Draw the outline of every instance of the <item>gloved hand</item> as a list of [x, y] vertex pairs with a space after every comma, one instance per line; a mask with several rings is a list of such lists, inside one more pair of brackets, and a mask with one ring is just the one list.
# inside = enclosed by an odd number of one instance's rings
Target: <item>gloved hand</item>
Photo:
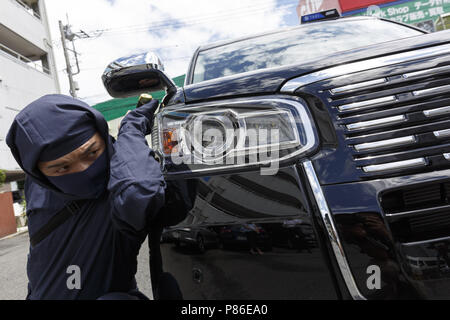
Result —
[[121, 123], [120, 131], [127, 130], [126, 128], [132, 127], [137, 129], [146, 135], [150, 134], [153, 126], [154, 114], [157, 109], [159, 105], [159, 101], [154, 99], [153, 98], [150, 102], [130, 111], [124, 118]]

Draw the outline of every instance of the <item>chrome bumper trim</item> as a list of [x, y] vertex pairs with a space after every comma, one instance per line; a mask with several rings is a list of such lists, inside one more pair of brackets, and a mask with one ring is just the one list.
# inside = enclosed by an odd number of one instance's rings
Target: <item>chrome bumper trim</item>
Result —
[[311, 161], [305, 161], [303, 164], [308, 180], [313, 192], [323, 222], [326, 228], [328, 238], [330, 242], [338, 265], [346, 285], [353, 299], [358, 300], [366, 300], [366, 298], [360, 293], [350, 269], [346, 256], [335, 226], [333, 220], [331, 213], [329, 209], [324, 195]]

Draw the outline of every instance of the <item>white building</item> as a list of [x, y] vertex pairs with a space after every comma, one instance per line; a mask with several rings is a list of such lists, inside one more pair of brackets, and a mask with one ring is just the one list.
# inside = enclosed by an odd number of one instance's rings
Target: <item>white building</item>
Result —
[[0, 0], [0, 7], [0, 169], [11, 171], [20, 169], [14, 160], [5, 142], [7, 132], [14, 118], [19, 111], [32, 101], [46, 94], [60, 92], [58, 81], [44, 0]]

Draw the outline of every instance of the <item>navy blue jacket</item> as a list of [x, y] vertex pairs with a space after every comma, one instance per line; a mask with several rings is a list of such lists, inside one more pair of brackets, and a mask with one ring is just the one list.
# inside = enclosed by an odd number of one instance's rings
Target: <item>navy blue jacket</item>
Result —
[[[70, 133], [70, 128], [76, 121], [80, 121], [80, 110], [93, 121], [105, 141], [110, 164], [110, 176], [107, 190], [100, 198], [86, 202], [77, 214], [70, 218], [34, 247], [30, 246], [27, 266], [29, 299], [95, 299], [109, 292], [126, 292], [135, 288], [136, 284], [134, 277], [137, 269], [137, 256], [151, 224], [164, 204], [164, 193], [165, 183], [158, 163], [153, 156], [144, 136], [150, 132], [155, 101], [130, 112], [124, 119], [116, 142], [108, 133], [108, 126], [103, 116], [98, 111], [79, 100], [64, 95], [47, 95], [32, 103], [18, 114], [11, 127], [7, 137], [7, 142], [15, 158], [27, 175], [25, 187], [29, 232], [31, 236], [43, 226], [69, 202], [78, 199], [58, 191], [37, 168], [39, 156], [43, 149], [56, 143], [63, 137]], [[72, 265], [79, 266], [81, 273], [81, 289], [68, 289], [67, 282], [72, 273], [67, 270]]]

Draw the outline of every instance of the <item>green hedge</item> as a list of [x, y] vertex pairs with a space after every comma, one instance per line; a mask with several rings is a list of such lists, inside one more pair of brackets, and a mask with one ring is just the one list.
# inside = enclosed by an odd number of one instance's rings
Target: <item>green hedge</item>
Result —
[[0, 169], [0, 186], [2, 186], [6, 179], [6, 175], [4, 171]]

